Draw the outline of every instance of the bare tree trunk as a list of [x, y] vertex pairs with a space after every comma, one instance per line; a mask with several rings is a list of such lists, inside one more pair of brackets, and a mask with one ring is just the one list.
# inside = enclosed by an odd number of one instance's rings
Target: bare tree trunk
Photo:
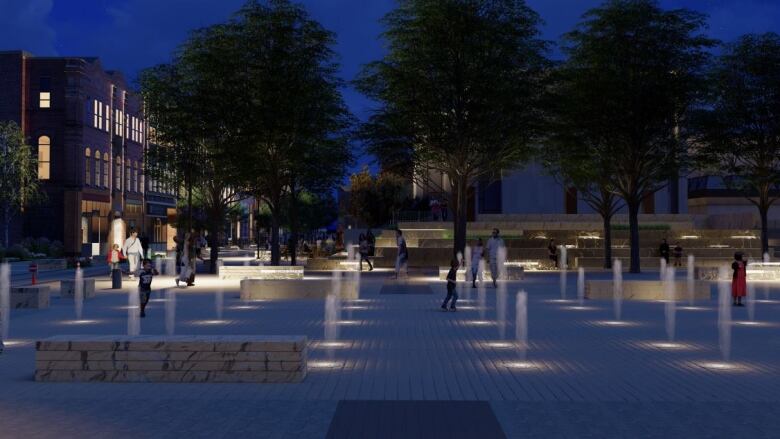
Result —
[[603, 224], [603, 229], [604, 238], [603, 242], [604, 248], [604, 269], [612, 269], [612, 251], [611, 247], [612, 243], [611, 228], [611, 214], [602, 214]]
[[768, 216], [769, 204], [762, 201], [759, 206], [760, 217], [761, 221], [761, 242], [762, 254], [769, 252], [768, 239]]
[[638, 220], [638, 214], [641, 202], [641, 200], [636, 199], [637, 197], [633, 197], [633, 199], [627, 200], [626, 199], [629, 211], [630, 248], [630, 273], [641, 273], [640, 262], [639, 233]]
[[290, 221], [290, 239], [288, 243], [288, 250], [290, 254], [291, 261], [291, 265], [296, 265], [297, 261], [298, 224], [298, 194], [294, 184], [292, 184], [290, 190], [290, 209], [289, 213]]
[[276, 266], [280, 265], [280, 254], [279, 231], [279, 203], [274, 203], [273, 205], [269, 205], [271, 212], [271, 265]]
[[453, 217], [454, 227], [454, 240], [453, 257], [459, 253], [464, 254], [466, 244], [467, 228], [467, 192], [468, 190], [466, 178], [461, 177], [456, 180], [455, 188], [456, 194], [456, 204]]

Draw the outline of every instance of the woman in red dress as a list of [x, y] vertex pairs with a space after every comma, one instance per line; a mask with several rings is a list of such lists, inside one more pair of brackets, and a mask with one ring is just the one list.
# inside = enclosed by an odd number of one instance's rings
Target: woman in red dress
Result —
[[733, 306], [744, 306], [741, 299], [747, 295], [746, 274], [746, 269], [747, 261], [743, 259], [743, 254], [739, 252], [734, 255], [735, 260], [732, 264], [733, 273], [732, 284], [732, 290]]

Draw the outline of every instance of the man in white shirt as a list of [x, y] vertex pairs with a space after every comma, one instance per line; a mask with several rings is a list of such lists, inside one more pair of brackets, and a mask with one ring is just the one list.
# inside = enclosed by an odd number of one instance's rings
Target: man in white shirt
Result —
[[499, 230], [494, 227], [492, 234], [487, 243], [487, 252], [488, 250], [490, 269], [494, 287], [497, 287], [497, 280], [499, 276], [498, 257], [499, 248], [504, 247], [504, 241], [499, 236]]
[[126, 240], [123, 246], [123, 252], [128, 260], [129, 266], [129, 276], [132, 280], [137, 272], [143, 249], [140, 239], [138, 239], [138, 234], [134, 229]]

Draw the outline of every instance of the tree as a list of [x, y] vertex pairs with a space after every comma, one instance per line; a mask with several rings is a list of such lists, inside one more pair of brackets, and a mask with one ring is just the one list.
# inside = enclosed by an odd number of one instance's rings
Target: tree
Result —
[[603, 166], [610, 168], [609, 189], [624, 200], [628, 208], [631, 252], [630, 272], [640, 272], [638, 214], [642, 202], [660, 190], [682, 165], [687, 147], [677, 134], [679, 127], [684, 126], [694, 103], [703, 96], [705, 67], [709, 57], [706, 50], [715, 43], [704, 35], [705, 17], [698, 13], [683, 9], [663, 11], [654, 0], [608, 0], [601, 6], [587, 11], [577, 29], [565, 35], [564, 51], [568, 56], [564, 68], [566, 90], [574, 92], [566, 118], [578, 132], [575, 136], [586, 141]]
[[573, 187], [581, 198], [596, 212], [601, 216], [603, 223], [604, 268], [612, 268], [612, 249], [611, 220], [622, 206], [621, 200], [616, 194], [611, 180], [612, 170], [610, 158], [599, 156], [605, 150], [592, 143], [599, 140], [587, 138], [586, 134], [579, 128], [579, 118], [577, 90], [572, 90], [567, 87], [564, 78], [560, 77], [549, 108], [551, 117], [548, 133], [540, 150], [540, 160], [549, 173], [559, 181], [563, 187]]
[[780, 195], [780, 37], [773, 32], [761, 35], [745, 35], [732, 44], [726, 46], [725, 50], [713, 67], [710, 74], [711, 100], [697, 115], [696, 122], [692, 135], [695, 140], [695, 152], [700, 160], [701, 168], [721, 176], [728, 187], [742, 192], [759, 211], [761, 223], [761, 243], [763, 252], [768, 252], [768, 211]]
[[377, 227], [389, 223], [409, 198], [410, 194], [406, 184], [407, 180], [390, 172], [383, 172], [375, 177], [370, 174], [368, 168], [364, 168], [361, 172], [354, 174], [350, 177], [350, 200], [349, 213], [370, 227]]
[[0, 122], [0, 174], [0, 211], [3, 217], [3, 245], [8, 247], [10, 243], [9, 230], [12, 217], [27, 205], [37, 200], [42, 196], [39, 190], [37, 175], [37, 160], [33, 157], [31, 147], [27, 145], [23, 133], [18, 125], [12, 121]]
[[[293, 232], [291, 254], [295, 253], [299, 221], [298, 205], [302, 191], [321, 192], [339, 182], [351, 157], [348, 141], [351, 118], [340, 92], [341, 82], [336, 76], [338, 69], [332, 47], [335, 43], [335, 36], [309, 17], [304, 9], [285, 0], [269, 0], [265, 2], [250, 1], [226, 24], [222, 25], [217, 35], [220, 51], [211, 55], [212, 61], [220, 63], [220, 77], [203, 86], [209, 89], [207, 94], [216, 98], [217, 118], [223, 122], [231, 141], [222, 145], [221, 156], [230, 169], [235, 170], [234, 184], [246, 189], [265, 202], [271, 213], [271, 263], [276, 266], [280, 263], [279, 228], [286, 219], [291, 220]], [[288, 196], [292, 198], [287, 211], [283, 208]]]
[[503, 169], [514, 168], [530, 158], [538, 120], [539, 80], [547, 64], [543, 54], [546, 44], [538, 39], [539, 17], [521, 0], [400, 0], [397, 8], [384, 17], [388, 53], [383, 59], [366, 65], [357, 81], [359, 90], [381, 104], [361, 131], [369, 149], [388, 163], [395, 163], [411, 157], [416, 176], [429, 169], [442, 173], [451, 181], [454, 230], [454, 252], [463, 251], [466, 241], [467, 189], [478, 180], [496, 176]]

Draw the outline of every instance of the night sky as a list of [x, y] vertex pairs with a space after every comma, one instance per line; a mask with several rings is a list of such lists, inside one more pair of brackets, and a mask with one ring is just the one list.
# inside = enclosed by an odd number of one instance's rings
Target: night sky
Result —
[[[0, 0], [0, 50], [24, 49], [36, 55], [100, 56], [105, 68], [120, 70], [133, 82], [139, 69], [169, 60], [172, 50], [184, 40], [190, 30], [226, 20], [245, 0]], [[341, 57], [343, 78], [352, 80], [363, 64], [382, 55], [382, 44], [378, 37], [381, 30], [378, 20], [394, 6], [394, 0], [303, 0], [312, 16], [338, 35], [337, 51]], [[710, 15], [710, 32], [713, 37], [728, 41], [744, 33], [774, 31], [780, 33], [780, 0], [661, 0], [662, 5], [667, 8], [687, 7]], [[555, 41], [576, 24], [584, 11], [599, 4], [601, 0], [528, 0], [528, 4], [540, 14], [545, 22], [542, 32], [544, 39]], [[355, 115], [364, 118], [371, 104], [349, 88], [344, 94]]]

